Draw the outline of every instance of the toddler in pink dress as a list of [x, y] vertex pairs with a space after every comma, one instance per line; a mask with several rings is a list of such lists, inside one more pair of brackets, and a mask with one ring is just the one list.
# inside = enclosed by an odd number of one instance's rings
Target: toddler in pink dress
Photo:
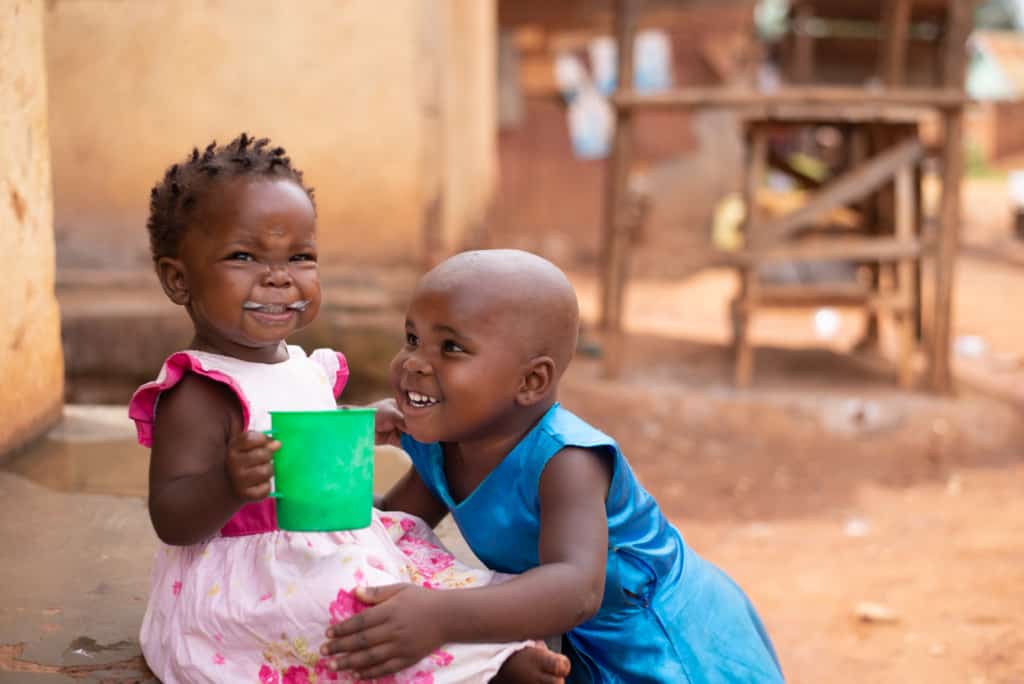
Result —
[[[320, 349], [309, 356], [283, 340], [316, 318], [320, 302], [313, 197], [283, 151], [243, 135], [223, 147], [212, 145], [170, 168], [152, 192], [149, 231], [156, 270], [168, 298], [186, 309], [196, 329], [189, 349], [169, 356], [155, 380], [138, 388], [128, 409], [142, 444], [151, 447], [149, 510], [161, 545], [154, 563], [150, 596], [139, 639], [148, 664], [163, 683], [256, 682], [263, 684], [370, 681], [375, 672], [341, 672], [330, 669], [318, 651], [328, 626], [353, 616], [366, 607], [352, 594], [357, 587], [405, 582], [440, 590], [477, 586], [496, 580], [494, 573], [459, 564], [418, 517], [375, 511], [369, 528], [335, 533], [298, 533], [279, 530], [270, 490], [273, 452], [281, 445], [261, 432], [270, 428], [269, 410], [333, 410], [350, 372], [342, 354]], [[527, 642], [500, 644], [448, 644], [401, 672], [372, 681], [415, 684], [500, 681], [561, 682], [569, 661]]]

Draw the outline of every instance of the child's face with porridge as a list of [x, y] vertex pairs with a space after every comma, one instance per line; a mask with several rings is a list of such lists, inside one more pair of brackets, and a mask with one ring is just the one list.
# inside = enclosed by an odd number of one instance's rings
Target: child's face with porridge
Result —
[[315, 211], [305, 191], [291, 180], [243, 177], [229, 180], [214, 189], [189, 226], [177, 259], [162, 258], [157, 265], [170, 298], [188, 309], [196, 328], [195, 346], [253, 361], [270, 361], [283, 339], [311, 322], [318, 313], [321, 298], [315, 236]]

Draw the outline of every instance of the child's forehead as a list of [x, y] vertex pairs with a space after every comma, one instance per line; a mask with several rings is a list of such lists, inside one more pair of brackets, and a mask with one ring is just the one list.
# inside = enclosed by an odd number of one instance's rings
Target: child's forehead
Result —
[[229, 179], [210, 197], [211, 201], [204, 203], [192, 221], [207, 235], [242, 232], [266, 231], [283, 235], [287, 228], [315, 232], [315, 214], [311, 203], [303, 190], [293, 182], [281, 179]]
[[512, 320], [519, 317], [515, 315], [518, 309], [515, 302], [483, 285], [477, 287], [467, 286], [457, 283], [448, 282], [444, 283], [426, 283], [417, 289], [410, 306], [410, 318], [430, 319], [429, 324], [437, 326], [446, 326], [461, 331], [484, 328], [490, 329], [510, 325]]

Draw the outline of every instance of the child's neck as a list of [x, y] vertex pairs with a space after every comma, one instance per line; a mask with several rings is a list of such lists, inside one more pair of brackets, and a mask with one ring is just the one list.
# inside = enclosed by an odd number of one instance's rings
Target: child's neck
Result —
[[287, 345], [283, 340], [274, 344], [258, 347], [249, 347], [228, 341], [213, 341], [197, 332], [190, 344], [190, 348], [196, 350], [233, 358], [248, 362], [274, 364], [288, 360], [289, 356]]
[[443, 443], [445, 469], [450, 492], [456, 501], [460, 501], [471, 493], [504, 459], [526, 436], [539, 422], [555, 402], [554, 396], [521, 412], [520, 420], [508, 429], [479, 440]]

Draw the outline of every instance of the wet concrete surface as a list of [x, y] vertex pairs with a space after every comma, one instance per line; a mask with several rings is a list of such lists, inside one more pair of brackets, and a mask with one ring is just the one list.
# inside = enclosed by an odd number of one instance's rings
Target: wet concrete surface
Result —
[[[102, 683], [154, 682], [141, 657], [137, 636], [145, 608], [151, 560], [158, 545], [145, 505], [148, 451], [133, 441], [134, 431], [123, 406], [66, 406], [64, 421], [41, 442], [0, 467], [0, 496], [5, 514], [0, 517], [0, 546], [4, 552], [0, 570], [0, 683], [38, 684], [69, 681]], [[375, 465], [375, 489], [382, 492], [406, 470], [408, 459], [397, 449], [379, 449]], [[450, 520], [439, 529], [440, 536], [462, 558], [473, 560]]]

